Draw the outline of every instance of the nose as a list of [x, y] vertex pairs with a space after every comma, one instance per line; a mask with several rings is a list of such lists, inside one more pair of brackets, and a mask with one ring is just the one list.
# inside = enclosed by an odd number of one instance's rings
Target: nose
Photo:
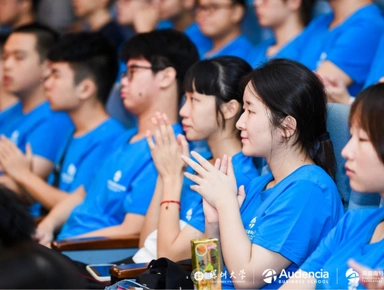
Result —
[[183, 118], [185, 118], [189, 116], [190, 112], [190, 102], [191, 102], [189, 98], [186, 98], [186, 100], [184, 104], [181, 108], [179, 112], [180, 116]]
[[43, 84], [44, 89], [47, 91], [49, 91], [52, 87], [52, 77], [50, 76], [48, 76], [45, 80]]
[[352, 158], [354, 157], [353, 150], [353, 142], [354, 144], [353, 135], [350, 140], [348, 142], [343, 149], [341, 153], [342, 157], [348, 160], [354, 159]]
[[236, 128], [239, 130], [245, 130], [246, 126], [245, 127], [244, 114], [247, 112], [243, 112], [240, 117], [238, 121], [236, 123]]

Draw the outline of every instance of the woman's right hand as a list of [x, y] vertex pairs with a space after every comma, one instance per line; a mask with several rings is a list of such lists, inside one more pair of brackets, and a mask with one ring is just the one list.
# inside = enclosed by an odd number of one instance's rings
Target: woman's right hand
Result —
[[147, 141], [157, 170], [160, 177], [164, 179], [177, 177], [182, 175], [186, 168], [185, 162], [181, 159], [181, 155], [189, 155], [189, 151], [188, 144], [184, 135], [178, 135], [176, 139], [175, 136], [174, 131], [166, 115], [164, 114], [157, 113], [155, 117], [151, 119], [155, 128], [153, 135], [150, 131], [147, 131]]

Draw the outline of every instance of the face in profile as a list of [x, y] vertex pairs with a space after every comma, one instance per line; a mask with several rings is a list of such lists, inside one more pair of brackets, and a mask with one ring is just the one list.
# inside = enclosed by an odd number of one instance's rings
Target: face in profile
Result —
[[135, 11], [141, 9], [151, 1], [149, 0], [119, 0], [116, 2], [117, 12], [117, 20], [119, 24], [124, 25], [129, 25], [133, 24], [135, 13]]
[[44, 75], [46, 67], [45, 62], [41, 60], [36, 48], [36, 44], [37, 40], [35, 35], [27, 33], [14, 33], [9, 36], [4, 46], [3, 59], [3, 84], [5, 89], [9, 92], [19, 95], [34, 89], [41, 84], [40, 82]]
[[65, 111], [70, 112], [77, 109], [80, 104], [80, 99], [78, 98], [78, 94], [80, 90], [79, 86], [75, 86], [75, 77], [74, 72], [69, 63], [63, 62], [55, 62], [50, 64], [50, 69], [51, 73], [44, 83], [45, 94], [49, 102], [52, 109], [58, 111]]
[[350, 130], [351, 134], [351, 138], [342, 151], [342, 155], [346, 160], [345, 169], [346, 167], [346, 173], [350, 180], [350, 185], [352, 189], [358, 192], [375, 192], [384, 193], [384, 165], [379, 156], [367, 133], [359, 126], [357, 122], [353, 122]]
[[218, 121], [219, 116], [217, 116], [216, 111], [216, 97], [207, 95], [201, 94], [197, 92], [186, 92], [186, 100], [184, 104], [180, 110], [180, 116], [182, 117], [182, 121], [183, 129], [188, 140], [199, 140], [208, 139], [214, 135], [220, 129]]
[[75, 15], [79, 17], [84, 17], [90, 14], [99, 7], [101, 1], [102, 2], [105, 0], [72, 0], [73, 7]]

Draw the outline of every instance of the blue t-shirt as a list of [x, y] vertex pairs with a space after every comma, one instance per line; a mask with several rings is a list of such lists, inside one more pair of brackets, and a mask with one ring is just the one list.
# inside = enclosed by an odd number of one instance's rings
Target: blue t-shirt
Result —
[[372, 269], [384, 269], [384, 239], [375, 243], [369, 243], [372, 236], [377, 225], [384, 220], [384, 207], [377, 209], [365, 209], [348, 211], [344, 217], [322, 242], [316, 250], [306, 261], [300, 268], [307, 272], [327, 272], [328, 277], [317, 279], [317, 289], [365, 289], [358, 280], [358, 277], [354, 280], [354, 271], [348, 266], [347, 261], [351, 258], [364, 265]]
[[371, 86], [372, 85], [376, 83], [380, 80], [380, 78], [384, 77], [384, 35], [381, 39], [376, 55], [372, 63], [371, 69], [367, 79], [365, 83], [365, 87]]
[[[240, 210], [244, 228], [251, 242], [271, 251], [279, 253], [293, 263], [285, 271], [289, 273], [295, 272], [317, 247], [320, 242], [340, 220], [344, 212], [339, 193], [333, 180], [323, 169], [315, 165], [303, 165], [270, 189], [265, 189], [268, 183], [273, 180], [273, 175], [269, 173], [253, 180], [245, 189], [246, 198]], [[271, 283], [265, 285], [262, 289], [278, 289], [286, 279], [278, 275], [277, 279]], [[223, 286], [230, 287], [234, 285], [228, 281]]]
[[[203, 233], [205, 232], [205, 219], [202, 202], [202, 196], [190, 189], [190, 186], [194, 184], [190, 179], [184, 178], [183, 188], [182, 189], [181, 200], [180, 219], [198, 230]], [[254, 165], [251, 157], [244, 156], [242, 152], [240, 152], [233, 156], [232, 160], [236, 178], [237, 186], [238, 188], [242, 185], [246, 186], [255, 178], [259, 175]], [[207, 158], [211, 157], [210, 153], [205, 153], [203, 157]], [[188, 167], [187, 170], [188, 172], [192, 173], [194, 172], [192, 168]]]
[[298, 51], [295, 46], [296, 41], [300, 41], [301, 34], [296, 37], [290, 41], [277, 52], [273, 55], [267, 57], [267, 52], [269, 47], [275, 45], [276, 42], [274, 38], [266, 40], [256, 46], [251, 50], [249, 60], [252, 67], [256, 67], [264, 63], [272, 58], [285, 58], [297, 61], [299, 57]]
[[[121, 224], [128, 213], [141, 215], [145, 215], [147, 211], [155, 189], [157, 176], [157, 171], [152, 159], [148, 145], [145, 138], [134, 142], [130, 143], [131, 138], [137, 133], [137, 127], [127, 131], [116, 143], [111, 149], [114, 153], [104, 161], [98, 172], [92, 177], [93, 182], [86, 187], [86, 196], [83, 202], [74, 208], [66, 223], [64, 225], [58, 237], [59, 240], [76, 236], [100, 229]], [[173, 126], [176, 135], [182, 132], [182, 127], [178, 124]]]
[[241, 35], [236, 38], [230, 42], [221, 49], [220, 50], [213, 53], [208, 54], [208, 51], [204, 53], [204, 57], [205, 59], [222, 56], [235, 56], [243, 59], [249, 63], [251, 62], [250, 56], [253, 46], [251, 42], [243, 35]]
[[68, 115], [62, 112], [54, 112], [51, 110], [48, 102], [43, 102], [43, 103], [28, 113], [23, 115], [12, 125], [6, 128], [4, 134], [7, 137], [24, 152], [27, 143], [30, 143], [32, 148], [33, 154], [44, 158], [54, 163], [56, 163], [59, 159], [60, 154], [67, 143], [74, 129], [73, 124]]
[[329, 27], [334, 17], [333, 13], [322, 15], [313, 20], [304, 31], [300, 40], [295, 44], [300, 56], [299, 61], [312, 70], [317, 70], [326, 59], [331, 62], [347, 74], [354, 81], [349, 87], [349, 91], [351, 95], [356, 95], [362, 88], [366, 80], [381, 37], [384, 30], [384, 22], [382, 14], [378, 7], [373, 4], [365, 6], [357, 11], [342, 23], [329, 31]]
[[99, 169], [101, 163], [108, 155], [112, 144], [124, 134], [125, 128], [117, 121], [115, 119], [109, 118], [96, 128], [82, 136], [72, 138], [66, 150], [63, 162], [60, 169], [60, 177], [58, 187], [59, 189], [70, 193], [77, 189], [81, 185], [87, 186], [93, 176], [94, 172]]
[[10, 128], [14, 126], [15, 122], [23, 115], [21, 102], [17, 102], [17, 103], [6, 109], [0, 112], [0, 134], [6, 133], [5, 132], [6, 128]]

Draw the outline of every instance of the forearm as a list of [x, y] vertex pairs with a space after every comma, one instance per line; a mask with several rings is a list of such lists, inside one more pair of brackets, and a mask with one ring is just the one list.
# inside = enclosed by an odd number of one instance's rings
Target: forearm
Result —
[[[235, 197], [232, 202], [230, 201], [217, 208], [219, 217], [220, 240], [223, 258], [230, 273], [232, 272], [239, 273], [242, 269], [247, 273], [253, 273], [253, 267], [251, 262], [252, 256], [252, 244], [247, 235], [244, 229], [236, 199]], [[239, 283], [237, 287], [255, 288], [252, 275], [247, 275], [245, 283]], [[234, 249], [242, 249], [241, 251], [237, 251]]]
[[48, 184], [40, 177], [32, 172], [29, 172], [19, 176], [16, 180], [18, 184], [22, 186], [29, 195], [35, 200], [41, 203], [45, 208], [49, 210], [69, 196], [70, 195], [66, 192], [59, 190]]
[[145, 217], [143, 228], [140, 234], [140, 239], [139, 246], [140, 248], [144, 246], [145, 239], [147, 238], [149, 234], [156, 230], [158, 227], [158, 223], [160, 212], [160, 204], [162, 200], [163, 182], [161, 177], [159, 176], [157, 179], [155, 191], [151, 201], [150, 206]]
[[[161, 205], [158, 226], [158, 235], [157, 248], [159, 257], [170, 257], [175, 254], [177, 255], [177, 250], [174, 246], [180, 233], [180, 226], [179, 205], [176, 203], [166, 203]], [[182, 175], [178, 178], [172, 178], [163, 181], [163, 201], [172, 200], [176, 201], [180, 201], [183, 179]]]
[[7, 175], [4, 175], [0, 176], [0, 184], [12, 191], [23, 197], [25, 197], [27, 202], [26, 194], [22, 187], [17, 183], [14, 179]]
[[208, 238], [216, 238], [220, 239], [220, 234], [219, 223], [210, 223], [206, 222], [205, 225], [205, 237]]
[[38, 226], [47, 227], [55, 231], [59, 229], [65, 223], [75, 207], [83, 201], [85, 196], [85, 192], [82, 186], [76, 190], [76, 191], [61, 202], [52, 209], [47, 216]]

